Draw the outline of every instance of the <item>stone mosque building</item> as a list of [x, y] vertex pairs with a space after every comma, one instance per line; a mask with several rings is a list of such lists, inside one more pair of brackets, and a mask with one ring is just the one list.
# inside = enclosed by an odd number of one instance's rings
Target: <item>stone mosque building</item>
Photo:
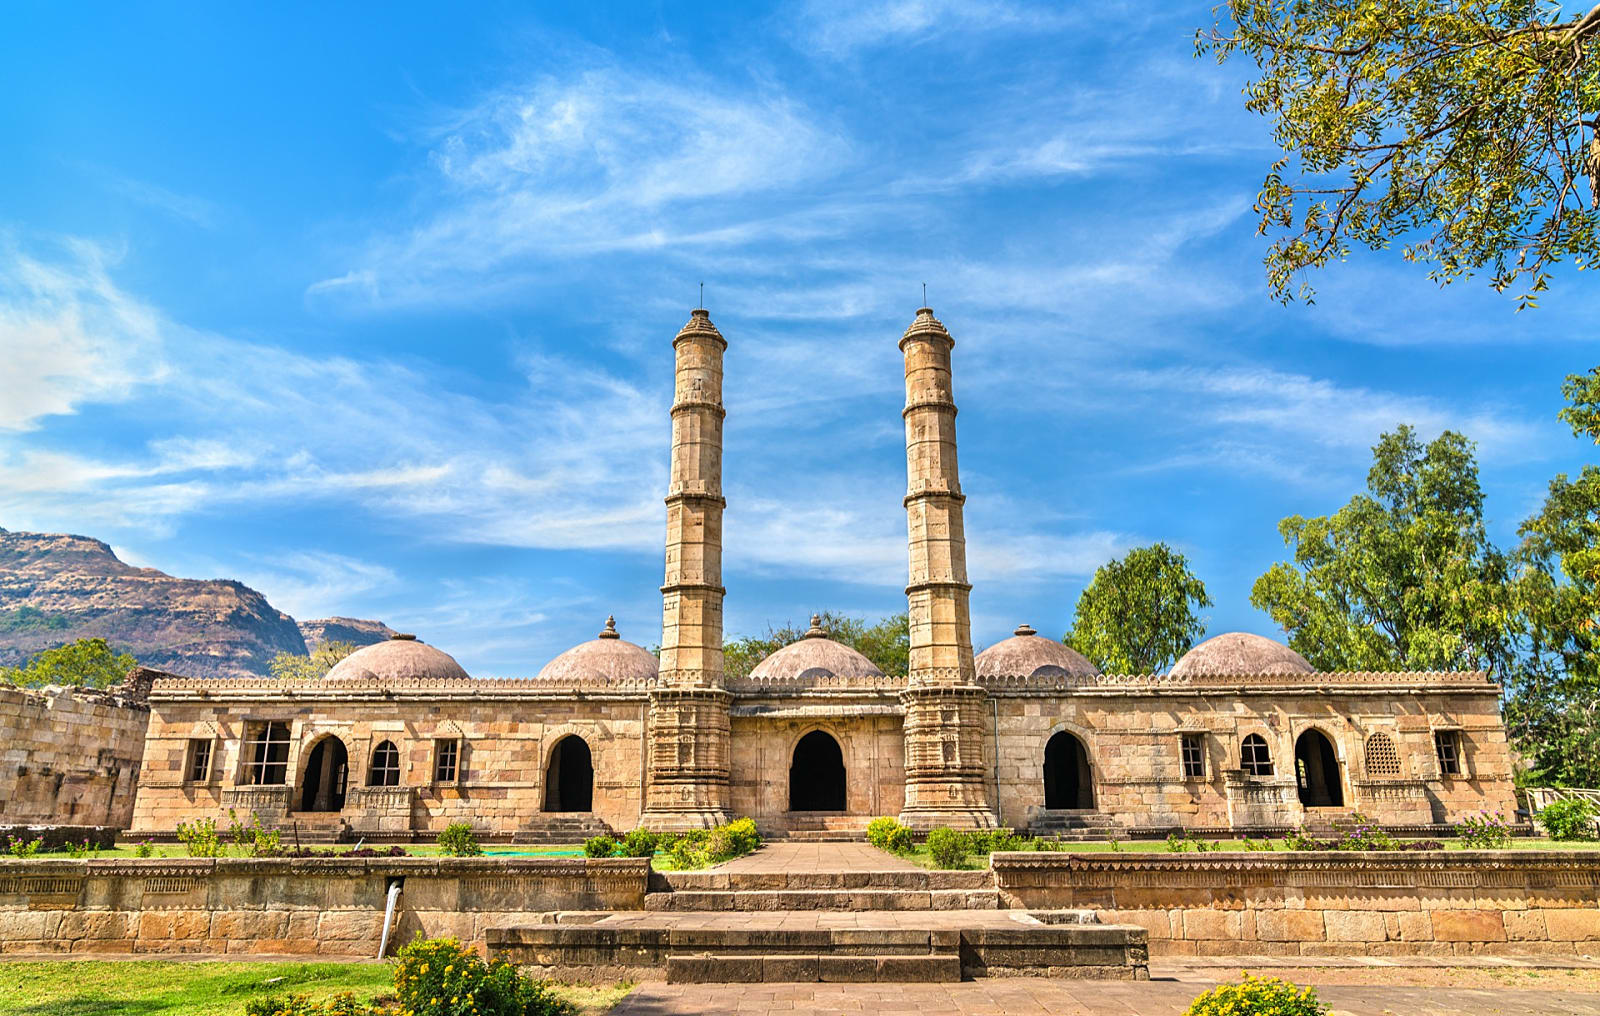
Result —
[[1511, 764], [1495, 686], [1481, 673], [1320, 673], [1285, 645], [1250, 634], [1223, 634], [1194, 647], [1165, 675], [1104, 675], [1074, 650], [1023, 625], [1010, 638], [973, 654], [951, 370], [952, 336], [926, 307], [904, 333], [910, 643], [909, 674], [887, 674], [816, 626], [736, 680], [724, 675], [722, 556], [723, 337], [702, 309], [677, 334], [660, 657], [623, 638], [613, 623], [523, 680], [473, 679], [446, 653], [406, 635], [356, 651], [318, 681], [216, 680], [164, 675], [155, 680], [132, 835], [170, 835], [180, 821], [249, 813], [313, 839], [338, 832], [375, 838], [430, 837], [451, 821], [469, 820], [482, 836], [522, 840], [571, 840], [609, 829], [685, 829], [752, 815], [767, 834], [860, 831], [874, 815], [897, 815], [912, 827], [1010, 827], [1044, 832], [1115, 827], [1123, 835], [1181, 828], [1269, 832], [1360, 812], [1393, 827], [1428, 827], [1483, 810], [1513, 812]]

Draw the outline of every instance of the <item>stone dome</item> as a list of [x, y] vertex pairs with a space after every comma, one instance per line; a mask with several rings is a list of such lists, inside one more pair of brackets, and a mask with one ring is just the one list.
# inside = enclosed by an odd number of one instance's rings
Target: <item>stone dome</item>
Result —
[[810, 628], [802, 638], [772, 653], [757, 664], [750, 673], [751, 679], [803, 678], [837, 676], [843, 678], [873, 678], [885, 676], [883, 671], [857, 650], [829, 638], [826, 630], [820, 627], [821, 618], [813, 614]]
[[536, 676], [541, 680], [577, 684], [598, 679], [610, 681], [651, 681], [658, 675], [659, 662], [654, 654], [640, 646], [622, 639], [616, 629], [614, 617], [608, 617], [604, 630], [595, 638], [568, 649], [547, 663]]
[[1284, 644], [1269, 638], [1242, 632], [1233, 632], [1215, 636], [1195, 646], [1181, 657], [1171, 671], [1174, 676], [1209, 674], [1241, 675], [1250, 674], [1285, 675], [1315, 673], [1314, 668], [1304, 658]]
[[1013, 636], [987, 648], [975, 657], [976, 674], [981, 678], [1004, 676], [1047, 677], [1059, 676], [1082, 677], [1098, 675], [1100, 671], [1083, 655], [1059, 641], [1039, 636], [1033, 628], [1025, 624], [1015, 629]]
[[363, 647], [338, 662], [324, 678], [329, 681], [356, 680], [402, 681], [412, 679], [466, 679], [470, 676], [451, 656], [418, 640], [414, 634], [396, 634], [388, 640]]

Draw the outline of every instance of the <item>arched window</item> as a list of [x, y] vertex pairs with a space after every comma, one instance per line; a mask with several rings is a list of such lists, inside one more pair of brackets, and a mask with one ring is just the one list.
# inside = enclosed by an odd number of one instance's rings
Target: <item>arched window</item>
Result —
[[1243, 740], [1241, 746], [1241, 768], [1253, 776], [1261, 777], [1273, 775], [1273, 766], [1268, 745], [1265, 739], [1260, 734], [1249, 734]]
[[385, 740], [374, 749], [370, 767], [368, 785], [376, 787], [390, 787], [399, 785], [400, 765], [399, 754], [396, 747], [391, 741]]
[[1386, 734], [1380, 732], [1370, 735], [1365, 744], [1365, 766], [1368, 776], [1399, 776], [1401, 772], [1400, 760], [1393, 739]]

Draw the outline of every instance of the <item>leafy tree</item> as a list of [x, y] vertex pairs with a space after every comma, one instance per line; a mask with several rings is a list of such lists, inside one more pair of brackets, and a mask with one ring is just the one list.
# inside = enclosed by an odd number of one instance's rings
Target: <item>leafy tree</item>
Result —
[[[1562, 474], [1553, 479], [1541, 511], [1521, 525], [1517, 578], [1518, 632], [1522, 645], [1517, 666], [1509, 677], [1505, 717], [1512, 741], [1531, 764], [1530, 779], [1540, 783], [1587, 787], [1600, 786], [1600, 620], [1600, 468], [1589, 464], [1574, 481]], [[1600, 371], [1567, 377], [1563, 392], [1570, 404], [1558, 414], [1572, 426], [1575, 435], [1600, 442]]]
[[1251, 603], [1270, 614], [1288, 634], [1290, 645], [1321, 670], [1503, 669], [1509, 661], [1510, 575], [1508, 559], [1488, 541], [1483, 518], [1483, 499], [1471, 443], [1450, 430], [1425, 446], [1408, 425], [1381, 436], [1368, 477], [1367, 488], [1331, 517], [1283, 519], [1278, 530], [1294, 551], [1294, 563], [1276, 563], [1252, 586]]
[[1133, 674], [1158, 672], [1165, 669], [1192, 646], [1205, 630], [1205, 622], [1196, 611], [1213, 605], [1202, 582], [1189, 570], [1186, 558], [1163, 543], [1132, 549], [1122, 558], [1100, 567], [1078, 599], [1073, 628], [1062, 639], [1106, 672]]
[[[909, 634], [908, 615], [904, 613], [885, 618], [871, 625], [860, 619], [825, 610], [819, 615], [821, 626], [829, 632], [829, 637], [859, 651], [887, 674], [904, 676], [909, 668]], [[791, 624], [775, 629], [769, 626], [764, 636], [752, 636], [726, 641], [724, 648], [724, 671], [728, 678], [745, 678], [758, 663], [773, 652], [804, 637], [808, 628]]]
[[137, 666], [137, 661], [131, 654], [115, 652], [104, 638], [88, 638], [39, 652], [20, 668], [5, 668], [0, 671], [0, 678], [17, 685], [28, 687], [51, 685], [94, 688], [104, 688], [121, 682], [128, 672]]
[[317, 680], [326, 675], [334, 665], [361, 647], [349, 642], [329, 642], [319, 644], [306, 655], [278, 652], [269, 663], [269, 675], [276, 679], [303, 680]]
[[1231, 0], [1221, 6], [1215, 27], [1197, 33], [1197, 54], [1211, 53], [1221, 62], [1240, 54], [1255, 62], [1260, 74], [1245, 87], [1246, 108], [1269, 119], [1283, 156], [1271, 165], [1255, 204], [1261, 234], [1277, 234], [1265, 258], [1269, 286], [1277, 299], [1310, 298], [1305, 272], [1346, 258], [1352, 247], [1385, 248], [1398, 241], [1405, 259], [1430, 265], [1429, 277], [1443, 285], [1488, 266], [1496, 290], [1522, 285], [1524, 307], [1547, 287], [1552, 266], [1571, 256], [1581, 269], [1600, 256], [1600, 6], [1572, 17], [1554, 0]]

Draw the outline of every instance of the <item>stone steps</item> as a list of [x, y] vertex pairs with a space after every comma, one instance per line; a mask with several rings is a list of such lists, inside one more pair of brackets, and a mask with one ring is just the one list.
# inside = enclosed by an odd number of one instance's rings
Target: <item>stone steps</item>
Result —
[[906, 868], [873, 871], [791, 872], [652, 871], [649, 885], [651, 892], [688, 890], [701, 891], [809, 890], [816, 889], [977, 890], [995, 888], [993, 873], [987, 869], [973, 870], [937, 870]]
[[589, 813], [549, 813], [532, 820], [529, 824], [515, 831], [512, 838], [512, 844], [576, 844], [599, 835], [615, 835], [614, 830], [603, 821]]
[[825, 889], [725, 891], [724, 890], [656, 892], [646, 894], [645, 909], [652, 912], [805, 911], [825, 910], [858, 912], [869, 911], [966, 910], [999, 909], [1000, 899], [997, 890]]
[[904, 981], [948, 981], [987, 976], [1030, 976], [1141, 979], [1148, 977], [1147, 933], [1140, 927], [1090, 924], [1081, 912], [1058, 912], [1050, 920], [1021, 911], [977, 910], [915, 913], [865, 913], [856, 918], [815, 913], [774, 911], [757, 915], [640, 913], [544, 915], [544, 923], [486, 929], [490, 957], [506, 959], [541, 976], [605, 980], [666, 980], [679, 983], [727, 982]]

